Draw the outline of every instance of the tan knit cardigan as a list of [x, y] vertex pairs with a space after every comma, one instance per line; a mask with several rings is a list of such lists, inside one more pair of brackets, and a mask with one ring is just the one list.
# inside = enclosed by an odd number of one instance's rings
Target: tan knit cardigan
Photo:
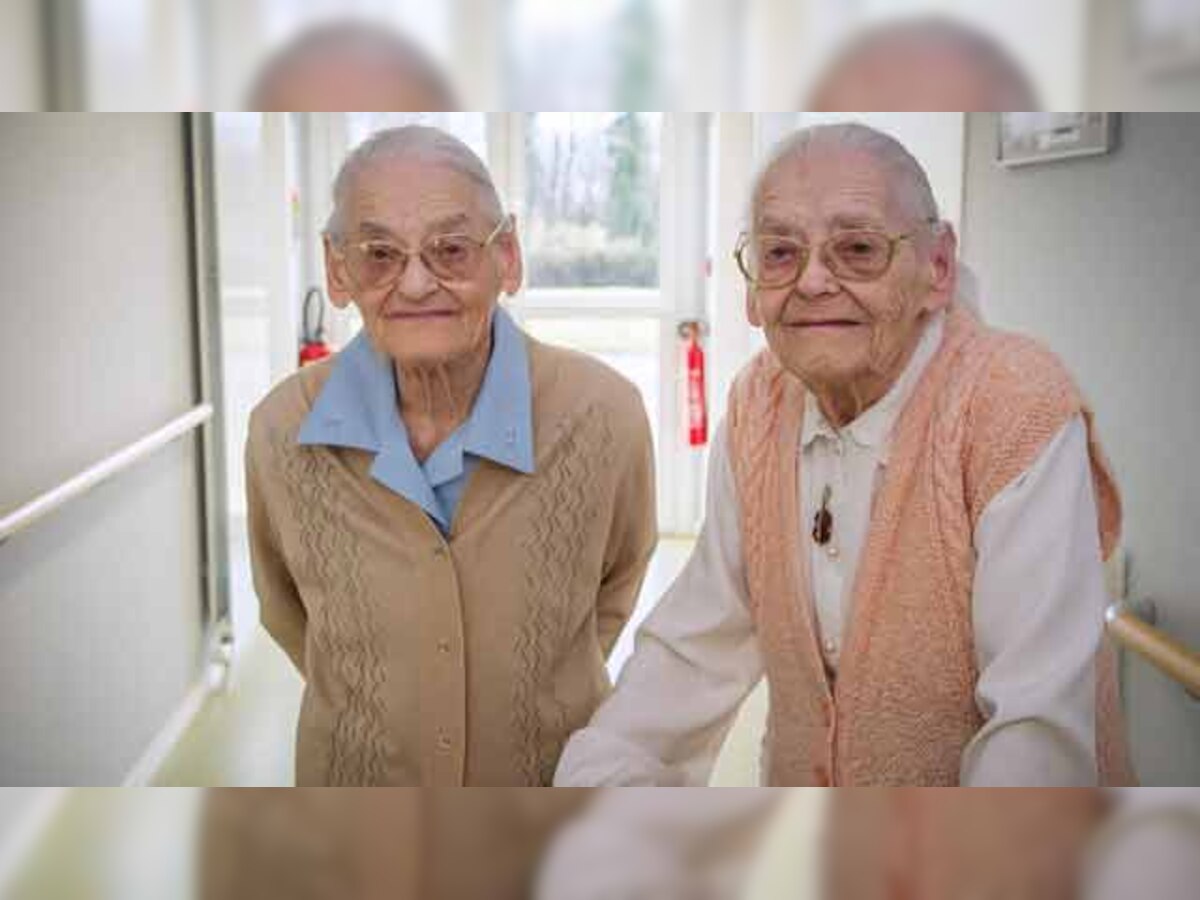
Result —
[[527, 476], [484, 459], [471, 475], [447, 539], [419, 507], [369, 477], [374, 454], [355, 449], [298, 445], [296, 436], [333, 366], [332, 360], [300, 371], [276, 387], [252, 414], [246, 457], [249, 530], [254, 578], [264, 624], [306, 679], [297, 737], [296, 780], [302, 786], [513, 786], [550, 784], [562, 746], [572, 731], [583, 726], [611, 689], [604, 661], [634, 605], [656, 538], [652, 445], [647, 419], [636, 387], [596, 360], [529, 340], [536, 473]]
[[[799, 450], [805, 387], [765, 350], [742, 371], [732, 388], [728, 419], [751, 603], [771, 689], [768, 725], [769, 782], [774, 785], [956, 785], [963, 750], [984, 722], [973, 695], [977, 679], [970, 608], [975, 559], [971, 536], [989, 500], [1030, 466], [1071, 416], [1082, 412], [1087, 421], [1103, 551], [1107, 558], [1118, 540], [1121, 511], [1116, 485], [1092, 431], [1092, 417], [1067, 372], [1051, 353], [1030, 339], [989, 329], [957, 307], [950, 312], [943, 342], [897, 422], [887, 472], [877, 495], [854, 587], [842, 661], [834, 687], [826, 676], [816, 638], [809, 572], [798, 506]], [[1103, 647], [1097, 667], [1097, 735], [1101, 783], [1131, 783], [1111, 647]]]
[[218, 789], [209, 792], [202, 817], [197, 896], [200, 900], [528, 900], [544, 850], [557, 832], [589, 800], [589, 790], [569, 789], [501, 788], [477, 790], [459, 788], [327, 789], [300, 788], [292, 789]]

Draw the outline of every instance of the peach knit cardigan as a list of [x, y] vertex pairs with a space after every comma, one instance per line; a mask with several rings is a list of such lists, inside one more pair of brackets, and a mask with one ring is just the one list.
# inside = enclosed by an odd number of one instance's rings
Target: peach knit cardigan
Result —
[[[773, 785], [957, 785], [962, 751], [985, 722], [973, 696], [977, 678], [971, 617], [975, 525], [991, 499], [1030, 466], [1071, 416], [1082, 412], [1087, 424], [1103, 554], [1107, 559], [1120, 537], [1121, 507], [1117, 487], [1093, 431], [1091, 413], [1058, 358], [1033, 340], [987, 328], [960, 306], [950, 310], [944, 339], [896, 424], [887, 470], [874, 502], [870, 527], [858, 568], [840, 668], [834, 684], [826, 674], [816, 638], [807, 554], [797, 551], [808, 537], [799, 520], [800, 437], [806, 388], [765, 349], [739, 375], [732, 389], [728, 414], [730, 447], [738, 494], [751, 609], [763, 651], [770, 689], [767, 781]], [[1105, 643], [1097, 663], [1097, 748], [1101, 784], [1133, 784], [1120, 709], [1113, 649]]]

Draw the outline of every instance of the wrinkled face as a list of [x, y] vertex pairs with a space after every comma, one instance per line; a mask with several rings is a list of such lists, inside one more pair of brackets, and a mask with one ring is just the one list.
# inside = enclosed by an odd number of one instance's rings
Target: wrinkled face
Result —
[[[813, 147], [802, 155], [778, 163], [763, 181], [755, 206], [751, 240], [759, 247], [769, 247], [771, 237], [784, 237], [811, 249], [802, 276], [789, 287], [747, 287], [747, 313], [752, 324], [763, 328], [769, 345], [784, 366], [815, 390], [853, 391], [859, 384], [895, 381], [920, 337], [923, 317], [948, 305], [954, 286], [954, 236], [948, 227], [936, 230], [904, 213], [889, 182], [889, 170], [862, 152]], [[858, 230], [894, 237], [912, 235], [894, 243], [890, 264], [882, 275], [871, 280], [845, 279], [832, 269], [821, 249], [829, 238]]]
[[[403, 367], [446, 365], [486, 351], [492, 315], [501, 293], [514, 293], [520, 286], [522, 271], [520, 250], [514, 230], [507, 227], [497, 233], [498, 218], [484, 209], [479, 186], [468, 177], [444, 165], [402, 158], [376, 161], [358, 175], [343, 208], [343, 234], [337, 242], [326, 240], [326, 261], [331, 301], [342, 307], [352, 302], [358, 307], [371, 343]], [[381, 282], [372, 273], [390, 272], [392, 276]], [[401, 266], [394, 260], [408, 256]]]

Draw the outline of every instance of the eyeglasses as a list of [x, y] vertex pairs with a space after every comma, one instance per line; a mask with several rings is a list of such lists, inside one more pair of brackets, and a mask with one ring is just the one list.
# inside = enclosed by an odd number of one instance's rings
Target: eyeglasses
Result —
[[[834, 233], [818, 246], [817, 251], [822, 263], [840, 280], [861, 282], [877, 280], [887, 273], [894, 259], [896, 248], [900, 242], [913, 238], [915, 232], [893, 235], [870, 229], [849, 229]], [[753, 237], [743, 232], [733, 253], [739, 268], [750, 284], [759, 289], [775, 289], [792, 286], [799, 281], [813, 255], [813, 249], [805, 243], [786, 236], [765, 235]]]
[[487, 237], [481, 241], [467, 234], [440, 234], [427, 239], [415, 255], [390, 241], [377, 238], [348, 243], [339, 249], [346, 261], [350, 274], [359, 289], [372, 290], [392, 285], [404, 274], [411, 255], [419, 256], [424, 266], [441, 283], [461, 283], [471, 281], [478, 272], [485, 256], [485, 250], [512, 225], [511, 217], [505, 215]]

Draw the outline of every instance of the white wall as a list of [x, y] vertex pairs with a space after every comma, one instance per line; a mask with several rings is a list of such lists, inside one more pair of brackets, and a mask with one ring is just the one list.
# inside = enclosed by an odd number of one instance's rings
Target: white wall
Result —
[[[989, 318], [999, 325], [1039, 336], [1064, 358], [1096, 410], [1101, 438], [1115, 466], [1125, 501], [1125, 541], [1131, 556], [1132, 593], [1156, 599], [1163, 627], [1194, 648], [1200, 648], [1200, 575], [1196, 554], [1200, 531], [1200, 482], [1195, 469], [1195, 448], [1200, 441], [1196, 396], [1200, 386], [1200, 359], [1195, 346], [1200, 330], [1200, 257], [1195, 250], [1200, 221], [1200, 114], [1141, 114], [1124, 115], [1118, 149], [1109, 156], [1007, 170], [994, 163], [997, 120], [992, 115], [972, 113], [968, 118], [964, 253], [980, 277]], [[1128, 666], [1127, 703], [1131, 712], [1136, 764], [1146, 784], [1200, 784], [1200, 704], [1137, 659]]]
[[1154, 71], [1138, 61], [1130, 21], [1131, 0], [1089, 0], [1089, 20], [1085, 109], [1100, 110], [1194, 111], [1200, 107], [1200, 64], [1174, 70]]
[[[170, 114], [116, 116], [6, 114], [0, 120], [0, 342], [0, 419], [6, 426], [0, 449], [0, 509], [6, 513], [189, 410], [198, 397], [182, 116]], [[198, 673], [202, 643], [201, 520], [198, 441], [194, 435], [177, 442], [0, 545], [0, 783], [12, 785], [119, 784], [188, 691]]]
[[41, 3], [37, 0], [6, 0], [0, 14], [0, 109], [8, 111], [35, 111], [42, 108], [45, 101], [43, 86], [43, 37], [41, 23]]

